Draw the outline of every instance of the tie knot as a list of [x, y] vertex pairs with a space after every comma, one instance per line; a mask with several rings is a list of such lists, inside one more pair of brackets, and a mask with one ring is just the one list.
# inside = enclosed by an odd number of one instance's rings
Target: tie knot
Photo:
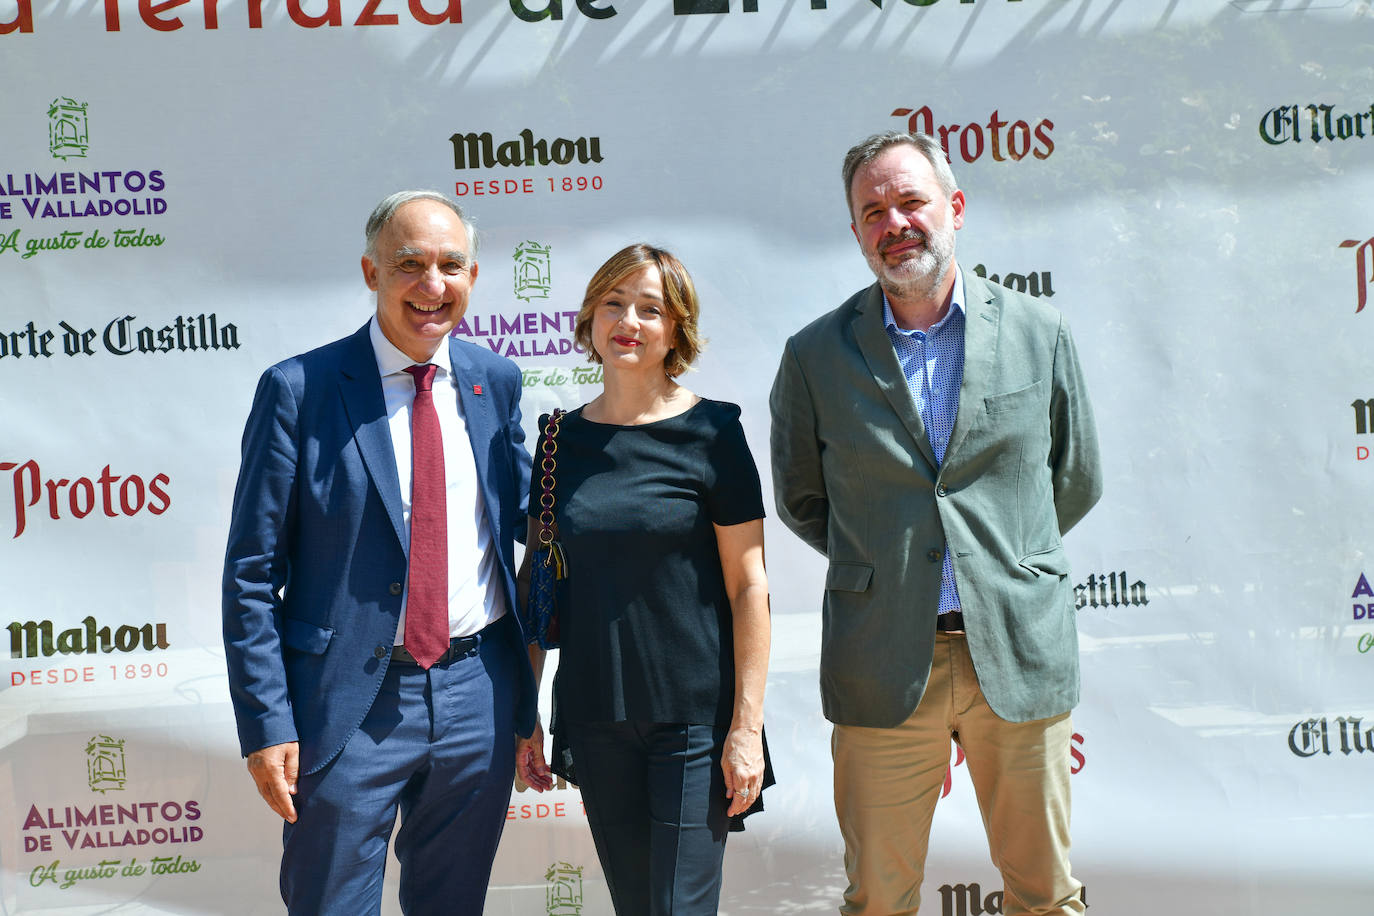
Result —
[[435, 364], [412, 365], [404, 370], [413, 376], [415, 385], [417, 391], [430, 391], [432, 387], [432, 382], [438, 368]]

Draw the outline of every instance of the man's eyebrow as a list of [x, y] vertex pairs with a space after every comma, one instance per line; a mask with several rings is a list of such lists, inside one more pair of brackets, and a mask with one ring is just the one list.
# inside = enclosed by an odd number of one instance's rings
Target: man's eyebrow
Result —
[[[424, 257], [426, 253], [423, 249], [411, 246], [401, 246], [395, 250], [392, 256], [395, 261], [409, 257]], [[469, 260], [468, 253], [455, 249], [443, 253], [443, 260], [453, 260], [463, 265], [467, 264]]]
[[[401, 246], [394, 251], [391, 257], [395, 262], [411, 257], [423, 257], [427, 254], [423, 249], [411, 246]], [[460, 250], [455, 249], [443, 253], [442, 258], [447, 261], [455, 261], [462, 266], [467, 266], [470, 260], [469, 254]]]

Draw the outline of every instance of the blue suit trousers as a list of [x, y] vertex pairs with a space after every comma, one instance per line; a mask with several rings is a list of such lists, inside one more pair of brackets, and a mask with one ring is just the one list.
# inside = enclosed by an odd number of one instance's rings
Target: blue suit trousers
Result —
[[505, 820], [512, 786], [518, 637], [510, 614], [479, 633], [479, 645], [467, 654], [426, 669], [393, 660], [365, 720], [335, 759], [317, 772], [300, 778], [296, 797], [297, 823], [284, 825], [281, 892], [290, 914], [379, 914], [388, 845], [399, 812], [402, 824], [396, 835], [396, 854], [400, 864], [400, 904], [406, 914], [481, 914], [493, 860]]

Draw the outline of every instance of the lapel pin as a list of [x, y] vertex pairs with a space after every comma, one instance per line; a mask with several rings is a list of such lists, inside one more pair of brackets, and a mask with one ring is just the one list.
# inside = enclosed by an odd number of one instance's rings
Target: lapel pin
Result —
[[472, 386], [474, 395], [482, 395], [483, 392], [481, 384], [475, 384]]

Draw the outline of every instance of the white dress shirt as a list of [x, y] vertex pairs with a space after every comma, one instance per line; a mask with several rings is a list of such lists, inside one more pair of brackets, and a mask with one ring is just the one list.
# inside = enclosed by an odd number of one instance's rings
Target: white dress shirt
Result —
[[[443, 441], [448, 547], [449, 636], [470, 636], [504, 615], [507, 609], [500, 584], [499, 561], [478, 483], [472, 448], [450, 361], [448, 341], [444, 341], [428, 362], [438, 367], [431, 389]], [[412, 459], [411, 414], [415, 391], [414, 378], [404, 370], [417, 364], [386, 338], [374, 316], [370, 324], [370, 335], [378, 365], [399, 480], [404, 526], [410, 532]], [[398, 645], [403, 643], [408, 583], [395, 640]]]

